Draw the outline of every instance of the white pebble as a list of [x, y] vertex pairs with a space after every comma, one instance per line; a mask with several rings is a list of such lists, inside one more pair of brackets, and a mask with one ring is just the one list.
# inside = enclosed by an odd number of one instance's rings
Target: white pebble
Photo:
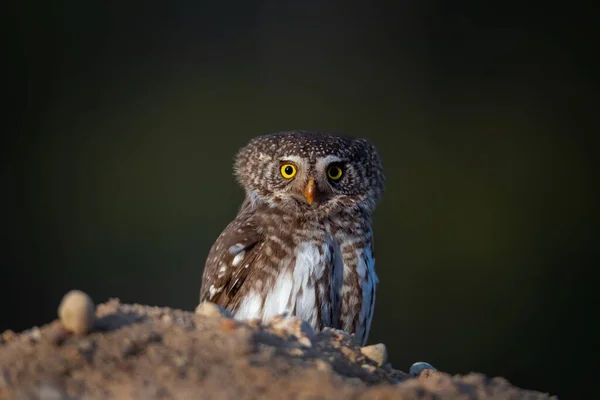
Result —
[[93, 327], [95, 320], [95, 304], [89, 295], [79, 290], [70, 290], [63, 298], [58, 309], [58, 315], [64, 328], [69, 331], [78, 334], [84, 334], [90, 331]]
[[387, 350], [385, 344], [380, 343], [376, 344], [367, 346], [361, 348], [361, 352], [367, 357], [378, 364], [380, 366], [384, 365], [387, 361]]
[[41, 330], [37, 326], [33, 328], [32, 327], [30, 334], [31, 341], [38, 342], [42, 339]]
[[204, 301], [198, 305], [195, 310], [195, 314], [198, 315], [203, 316], [208, 318], [221, 317], [231, 318], [231, 314], [224, 308], [214, 303], [206, 301]]
[[437, 370], [433, 366], [426, 362], [416, 362], [410, 367], [409, 372], [411, 375], [418, 376], [425, 370], [432, 370], [436, 371]]
[[307, 347], [312, 347], [312, 341], [306, 336], [301, 336], [298, 340], [298, 341], [302, 346]]

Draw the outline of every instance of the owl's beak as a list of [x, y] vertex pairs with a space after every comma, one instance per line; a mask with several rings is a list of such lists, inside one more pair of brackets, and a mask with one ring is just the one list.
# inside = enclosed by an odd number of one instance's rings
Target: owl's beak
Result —
[[316, 189], [316, 185], [314, 179], [315, 178], [310, 178], [306, 186], [304, 191], [304, 195], [309, 205], [313, 202], [315, 195]]

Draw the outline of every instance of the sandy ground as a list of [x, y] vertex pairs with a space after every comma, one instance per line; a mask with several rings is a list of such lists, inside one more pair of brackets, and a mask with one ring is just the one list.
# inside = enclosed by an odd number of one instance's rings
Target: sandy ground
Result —
[[211, 303], [194, 312], [120, 303], [116, 298], [96, 307], [96, 320], [92, 331], [86, 334], [69, 334], [59, 320], [17, 334], [7, 330], [0, 338], [0, 399], [30, 400], [89, 399], [348, 399], [558, 399], [547, 394], [520, 389], [501, 378], [491, 378], [481, 374], [454, 376], [438, 371], [426, 370], [417, 376], [396, 370], [388, 363], [383, 353], [373, 355], [356, 344], [352, 336], [332, 330], [314, 333], [297, 319], [279, 318], [266, 326], [253, 321], [241, 322], [233, 320]]

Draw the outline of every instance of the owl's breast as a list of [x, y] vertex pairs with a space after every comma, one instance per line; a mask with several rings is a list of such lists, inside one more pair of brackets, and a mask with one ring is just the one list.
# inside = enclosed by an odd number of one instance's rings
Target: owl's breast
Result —
[[[316, 237], [308, 237], [293, 244], [277, 262], [273, 267], [268, 281], [246, 294], [235, 313], [236, 318], [257, 318], [266, 321], [277, 315], [285, 313], [297, 316], [305, 321], [315, 329], [321, 329], [326, 326], [332, 326], [334, 308], [333, 304], [335, 295], [332, 285], [341, 284], [341, 274], [336, 272], [337, 267], [341, 273], [342, 265], [339, 258], [340, 250], [332, 236], [323, 231]], [[264, 248], [270, 248], [275, 244], [267, 242]], [[281, 241], [281, 237], [272, 241]]]

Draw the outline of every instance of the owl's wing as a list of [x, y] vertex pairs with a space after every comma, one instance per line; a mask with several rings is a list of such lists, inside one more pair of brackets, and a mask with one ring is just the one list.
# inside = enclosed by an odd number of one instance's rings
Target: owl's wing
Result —
[[360, 253], [359, 264], [364, 264], [365, 270], [365, 274], [362, 285], [362, 294], [363, 302], [359, 318], [359, 323], [362, 328], [358, 330], [356, 336], [360, 338], [362, 345], [366, 345], [370, 332], [374, 311], [376, 296], [376, 291], [379, 280], [375, 270], [375, 254], [372, 240], [362, 253]]
[[251, 216], [245, 213], [240, 213], [236, 219], [228, 225], [216, 241], [209, 252], [204, 268], [200, 296], [200, 302], [209, 301], [228, 309], [236, 294], [252, 270], [251, 266], [257, 255], [257, 249], [264, 239], [264, 235], [257, 230]]

